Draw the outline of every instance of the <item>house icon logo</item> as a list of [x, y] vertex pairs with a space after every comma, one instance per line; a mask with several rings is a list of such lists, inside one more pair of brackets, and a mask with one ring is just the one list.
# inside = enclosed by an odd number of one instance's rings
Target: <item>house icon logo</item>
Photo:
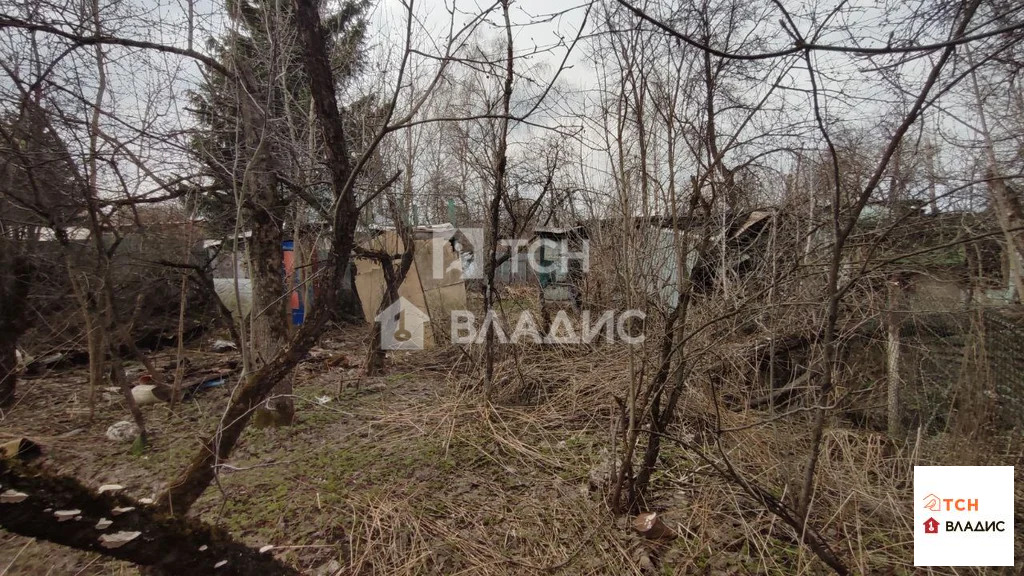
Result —
[[939, 522], [933, 518], [930, 518], [924, 522], [925, 532], [927, 534], [938, 534]]
[[938, 512], [941, 510], [941, 506], [939, 497], [934, 494], [928, 494], [924, 499], [924, 508], [930, 511], [934, 512]]
[[375, 320], [381, 324], [381, 347], [385, 350], [420, 350], [424, 348], [424, 328], [430, 317], [404, 297], [399, 297], [399, 299], [379, 313]]

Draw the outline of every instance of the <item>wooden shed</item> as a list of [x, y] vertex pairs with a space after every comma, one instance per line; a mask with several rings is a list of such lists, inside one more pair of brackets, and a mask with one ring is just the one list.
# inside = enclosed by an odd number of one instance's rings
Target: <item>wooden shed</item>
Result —
[[[450, 336], [450, 319], [452, 310], [465, 310], [467, 306], [467, 296], [462, 274], [461, 260], [452, 245], [451, 240], [456, 233], [456, 228], [446, 225], [416, 227], [413, 232], [415, 247], [413, 262], [405, 279], [399, 288], [399, 294], [429, 316], [424, 336], [424, 348], [430, 348], [437, 342], [446, 341]], [[355, 258], [356, 271], [355, 285], [366, 321], [372, 324], [380, 309], [386, 287], [383, 270], [376, 260], [365, 258]], [[373, 237], [360, 243], [361, 248], [372, 251], [382, 251], [393, 256], [394, 264], [397, 270], [405, 249], [403, 240], [393, 228], [380, 231]]]

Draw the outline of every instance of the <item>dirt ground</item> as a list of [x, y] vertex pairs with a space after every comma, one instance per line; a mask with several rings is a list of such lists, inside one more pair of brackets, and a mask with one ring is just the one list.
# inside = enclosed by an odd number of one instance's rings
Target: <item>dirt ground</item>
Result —
[[[591, 437], [590, 423], [563, 422], [552, 430], [518, 408], [499, 409], [485, 419], [476, 394], [461, 390], [466, 384], [448, 373], [452, 363], [439, 352], [406, 353], [393, 358], [385, 376], [369, 379], [359, 377], [367, 332], [357, 327], [327, 339], [295, 373], [297, 423], [289, 428], [248, 430], [218, 479], [193, 509], [206, 521], [224, 526], [252, 546], [275, 545], [274, 554], [307, 573], [527, 573], [560, 569], [565, 573], [604, 573], [607, 568], [645, 561], [638, 539], [612, 526], [589, 478], [597, 438]], [[165, 403], [143, 408], [154, 440], [145, 453], [107, 439], [104, 432], [112, 423], [130, 418], [117, 394], [100, 391], [93, 422], [89, 423], [87, 376], [84, 367], [23, 380], [18, 405], [4, 417], [0, 437], [29, 436], [44, 446], [48, 465], [61, 473], [73, 474], [89, 485], [120, 484], [135, 498], [154, 498], [194, 453], [226, 405], [231, 384], [202, 392], [172, 413]], [[131, 565], [0, 532], [0, 574], [136, 574]], [[235, 353], [216, 354], [195, 346], [187, 352], [193, 367], [217, 367], [236, 357]], [[173, 361], [172, 350], [153, 355], [157, 365]]]
[[[370, 379], [359, 376], [369, 330], [353, 326], [324, 339], [295, 373], [297, 423], [284, 429], [247, 429], [236, 451], [193, 511], [254, 547], [273, 545], [272, 553], [307, 574], [828, 574], [772, 515], [713, 476], [698, 459], [669, 444], [663, 450], [662, 469], [654, 479], [658, 509], [680, 537], [669, 543], [645, 541], [628, 528], [629, 519], [612, 517], [602, 499], [604, 472], [610, 467], [613, 386], [628, 381], [628, 363], [621, 349], [541, 351], [524, 348], [505, 360], [500, 370], [511, 375], [494, 409], [483, 411], [476, 382], [464, 353], [451, 349], [392, 354], [385, 376]], [[23, 380], [18, 405], [0, 421], [0, 440], [26, 435], [44, 446], [48, 466], [95, 486], [117, 482], [136, 498], [154, 498], [193, 455], [225, 407], [237, 374], [229, 375], [224, 386], [202, 391], [173, 413], [165, 403], [143, 408], [154, 440], [146, 452], [105, 438], [107, 426], [130, 417], [117, 394], [101, 391], [90, 424], [86, 368], [75, 368]], [[822, 471], [825, 483], [858, 486], [839, 499], [822, 492], [840, 511], [822, 510], [822, 533], [839, 544], [858, 574], [912, 574], [912, 544], [900, 502], [911, 490], [873, 434], [838, 428], [829, 432]], [[132, 565], [0, 532], [0, 576], [51, 574], [72, 575], [137, 574]], [[760, 462], [770, 453], [784, 458], [762, 464], [765, 485], [779, 486], [798, 436], [792, 430], [772, 426], [740, 431], [729, 451], [736, 462]], [[212, 370], [237, 360], [237, 352], [210, 353], [211, 336], [189, 347], [190, 371]], [[696, 389], [684, 403], [676, 434], [694, 436], [709, 417]], [[156, 365], [171, 365], [175, 352], [154, 354]], [[1012, 463], [1016, 448], [1007, 447], [1000, 463]]]

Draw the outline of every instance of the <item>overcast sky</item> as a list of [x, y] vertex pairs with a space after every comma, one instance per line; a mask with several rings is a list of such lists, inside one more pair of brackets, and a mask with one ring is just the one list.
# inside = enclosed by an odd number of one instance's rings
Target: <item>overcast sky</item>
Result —
[[[198, 66], [190, 60], [166, 54], [111, 48], [109, 67], [111, 86], [109, 100], [121, 116], [158, 117], [164, 124], [188, 125], [191, 121], [185, 96], [198, 78]], [[515, 0], [510, 10], [516, 54], [522, 58], [516, 64], [517, 73], [529, 72], [538, 86], [548, 84], [582, 24], [585, 6], [582, 0]], [[819, 54], [814, 57], [826, 92], [824, 100], [830, 120], [841, 119], [845, 126], [876, 126], [882, 114], [891, 108], [890, 93], [883, 93], [880, 75], [867, 71], [871, 63], [841, 55]], [[382, 93], [389, 92], [403, 40], [406, 14], [400, 0], [380, 0], [371, 10], [368, 42], [372, 63], [366, 78]], [[186, 0], [110, 0], [110, 4], [133, 13], [115, 33], [180, 46], [187, 44]], [[849, 0], [845, 4], [844, 20], [836, 22], [837, 31], [823, 40], [830, 43], [877, 45], [885, 42], [892, 27], [886, 15], [899, 15], [901, 3], [894, 0]], [[491, 5], [480, 0], [416, 0], [415, 5], [415, 45], [425, 53], [437, 54], [447, 33], [452, 5], [457, 1], [456, 29]], [[599, 73], [591, 58], [595, 44], [586, 40], [578, 45], [568, 59], [569, 68], [560, 75], [563, 92], [559, 113], [578, 124], [589, 112], [583, 105], [594, 105]], [[207, 38], [224, 32], [224, 0], [195, 0], [196, 20], [195, 45], [202, 51]], [[797, 66], [785, 80], [790, 91], [784, 95], [788, 114], [810, 116], [807, 71]], [[809, 30], [822, 12], [828, 13], [834, 2], [790, 2], [800, 29]], [[495, 9], [474, 40], [492, 47], [503, 35], [500, 9]], [[602, 136], [599, 124], [591, 123], [580, 147], [599, 144]], [[520, 146], [530, 144], [536, 132], [519, 127], [512, 137]], [[778, 28], [773, 19], [777, 14], [767, 12], [760, 26], [770, 32]], [[91, 51], [82, 49], [75, 54], [87, 72]], [[827, 90], [844, 90], [846, 100], [829, 97]], [[434, 61], [419, 56], [413, 60], [425, 69]], [[770, 40], [783, 46], [787, 41], [781, 32]], [[590, 158], [591, 165], [600, 172], [601, 158]], [[137, 150], [139, 154], [154, 152], [140, 143]], [[587, 29], [592, 30], [597, 13], [592, 13]], [[820, 145], [811, 133], [807, 145]], [[553, 123], [560, 119], [550, 117], [538, 121]], [[928, 60], [922, 59], [918, 65], [922, 70]], [[964, 126], [950, 128], [965, 133]]]

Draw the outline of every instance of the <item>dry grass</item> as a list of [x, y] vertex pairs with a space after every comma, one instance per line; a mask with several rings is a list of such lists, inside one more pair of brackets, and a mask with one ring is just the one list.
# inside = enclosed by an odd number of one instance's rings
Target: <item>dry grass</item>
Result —
[[[643, 562], [634, 553], [622, 552], [647, 572], [676, 573], [822, 574], [829, 571], [808, 549], [797, 544], [799, 536], [736, 485], [721, 478], [703, 460], [706, 456], [720, 462], [727, 460], [746, 478], [767, 488], [783, 501], [794, 502], [809, 447], [810, 411], [789, 407], [790, 413], [772, 416], [763, 411], [725, 409], [723, 396], [746, 397], [744, 380], [725, 378], [724, 390], [711, 387], [699, 368], [690, 379], [672, 434], [689, 441], [690, 449], [670, 444], [663, 449], [660, 472], [654, 477], [655, 506], [682, 536], [666, 549], [645, 545]], [[856, 574], [1002, 574], [998, 568], [946, 568], [920, 569], [913, 567], [913, 465], [1021, 464], [1024, 444], [1019, 436], [995, 433], [971, 438], [949, 435], [916, 437], [900, 444], [844, 419], [837, 409], [828, 423], [816, 480], [816, 495], [812, 504], [811, 522]], [[625, 398], [631, 373], [628, 348], [610, 347], [584, 351], [546, 347], [520, 347], [504, 357], [499, 374], [508, 380], [499, 400], [507, 406], [496, 411], [501, 427], [492, 425], [492, 436], [521, 454], [522, 462], [554, 470], [561, 466], [598, 466], [611, 441], [616, 412], [613, 397]], [[550, 443], [581, 435], [593, 440], [587, 457], [554, 453], [554, 463], [535, 454], [534, 441], [522, 448], [524, 437]], [[736, 357], [730, 351], [747, 349], [749, 342], [723, 343], [712, 334], [693, 343], [694, 349], [715, 352], [704, 357], [705, 367], [730, 366]], [[653, 361], [649, 344], [634, 352], [632, 372]], [[741, 363], [731, 367], [732, 374], [749, 368]], [[1024, 548], [1024, 537], [1017, 537], [1018, 557]], [[723, 429], [720, 446], [714, 430]], [[1024, 494], [1018, 494], [1018, 509], [1024, 501]], [[734, 333], [733, 326], [718, 333]]]
[[[593, 349], [523, 346], [505, 352], [497, 370], [504, 383], [493, 406], [482, 408], [470, 354], [448, 349], [395, 355], [385, 377], [360, 382], [355, 370], [326, 369], [316, 362], [304, 364], [295, 378], [300, 422], [287, 430], [249, 430], [216, 488], [209, 491], [195, 508], [205, 520], [222, 524], [251, 545], [275, 544], [277, 555], [306, 573], [373, 574], [825, 574], [828, 570], [798, 542], [791, 530], [735, 485], [718, 476], [703, 458], [728, 459], [740, 473], [790, 502], [807, 449], [808, 412], [774, 420], [757, 411], [730, 411], [716, 401], [709, 383], [700, 375], [692, 377], [671, 434], [687, 439], [689, 448], [667, 442], [653, 484], [653, 505], [681, 537], [666, 545], [642, 540], [608, 511], [601, 493], [613, 450], [614, 398], [625, 395], [631, 374], [650, 359], [650, 350], [605, 345]], [[973, 463], [1020, 464], [1020, 439], [995, 442], [931, 436], [896, 447], [878, 433], [863, 431], [837, 419], [830, 422], [820, 465], [811, 521], [857, 574], [912, 574], [912, 465], [950, 463], [957, 454], [972, 454]], [[106, 425], [123, 414], [116, 402], [102, 407], [100, 423], [89, 426], [69, 414], [64, 402], [47, 402], [46, 393], [70, 399], [81, 385], [74, 374], [38, 381], [25, 410], [8, 416], [5, 432], [37, 435], [61, 468], [95, 484], [118, 480], [137, 496], [150, 496], [185, 461], [226, 401], [226, 391], [210, 393], [172, 417], [162, 406], [147, 412], [158, 439], [151, 453], [141, 458], [101, 438]], [[135, 573], [131, 566], [5, 535], [0, 542], [0, 567], [6, 574], [75, 573], [88, 574]], [[325, 343], [326, 348], [360, 353], [364, 336], [358, 331]], [[998, 574], [984, 569], [935, 569], [930, 574]], [[53, 423], [62, 419], [78, 433], [66, 438]], [[713, 430], [726, 428], [719, 447]], [[740, 389], [722, 389], [717, 396], [742, 393]]]

